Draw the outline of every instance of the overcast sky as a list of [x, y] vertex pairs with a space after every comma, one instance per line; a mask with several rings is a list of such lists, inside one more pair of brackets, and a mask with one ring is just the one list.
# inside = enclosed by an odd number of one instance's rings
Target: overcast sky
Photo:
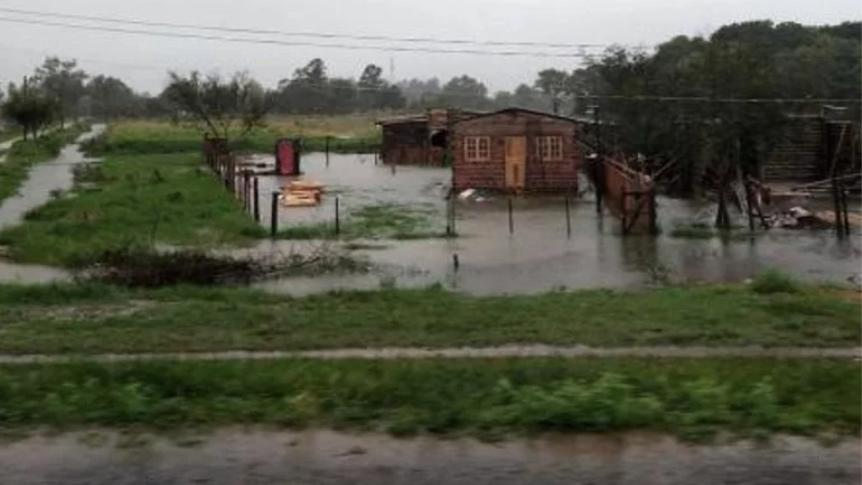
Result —
[[[676, 35], [707, 35], [725, 23], [756, 19], [822, 24], [862, 18], [860, 0], [441, 0], [427, 1], [399, 0], [91, 0], [0, 0], [0, 7], [116, 18], [241, 28], [403, 37], [428, 37], [490, 41], [512, 41], [652, 45]], [[327, 48], [272, 45], [258, 45], [74, 30], [63, 28], [0, 22], [0, 82], [18, 81], [50, 54], [76, 59], [89, 72], [119, 76], [135, 89], [157, 93], [165, 84], [167, 70], [237, 71], [247, 70], [269, 87], [315, 56], [326, 60], [332, 76], [357, 77], [366, 63], [375, 63], [385, 68], [388, 78], [392, 61], [397, 79], [436, 76], [444, 80], [465, 73], [481, 78], [491, 90], [510, 89], [522, 82], [532, 82], [537, 71], [546, 67], [575, 68], [579, 61], [573, 58], [498, 57], [456, 54], [391, 53], [376, 51], [349, 51]], [[525, 47], [473, 47], [488, 50], [521, 50]], [[0, 18], [39, 18], [0, 12]], [[78, 20], [52, 19], [60, 22], [84, 24]], [[544, 51], [565, 52], [558, 49], [531, 48]], [[171, 30], [166, 28], [135, 27], [150, 30]], [[316, 42], [351, 42], [337, 39]], [[217, 34], [210, 35], [249, 36], [245, 34]], [[279, 39], [274, 35], [264, 35], [265, 39]], [[291, 36], [279, 40], [301, 40]], [[393, 43], [377, 41], [375, 45]], [[436, 46], [451, 49], [458, 46]]]

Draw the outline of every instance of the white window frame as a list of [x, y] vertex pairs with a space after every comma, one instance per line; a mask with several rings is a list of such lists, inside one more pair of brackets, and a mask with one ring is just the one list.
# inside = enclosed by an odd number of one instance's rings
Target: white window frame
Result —
[[481, 162], [490, 160], [491, 156], [491, 143], [490, 136], [466, 136], [464, 140], [464, 159], [468, 162]]
[[552, 135], [550, 136], [540, 136], [536, 138], [536, 154], [539, 159], [545, 161], [562, 161], [564, 158], [563, 141], [563, 137], [559, 135]]

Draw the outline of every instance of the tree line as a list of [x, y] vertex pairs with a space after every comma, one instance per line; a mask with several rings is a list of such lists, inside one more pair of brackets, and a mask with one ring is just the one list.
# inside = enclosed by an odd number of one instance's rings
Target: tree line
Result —
[[324, 60], [314, 59], [268, 89], [243, 72], [230, 77], [170, 74], [168, 86], [156, 96], [137, 93], [117, 77], [87, 74], [73, 61], [50, 57], [22, 82], [8, 85], [3, 111], [5, 117], [19, 124], [28, 135], [51, 123], [64, 124], [67, 119], [84, 116], [96, 118], [186, 116], [189, 106], [182, 103], [230, 95], [235, 111], [243, 107], [283, 114], [331, 114], [444, 107], [483, 110], [515, 106], [571, 115], [588, 115], [597, 104], [604, 118], [616, 122], [618, 140], [630, 150], [673, 157], [719, 156], [692, 152], [710, 146], [752, 163], [759, 159], [788, 109], [820, 109], [810, 105], [763, 104], [754, 108], [727, 103], [633, 100], [639, 96], [725, 98], [860, 98], [861, 22], [847, 22], [839, 25], [816, 27], [757, 20], [724, 26], [708, 37], [676, 37], [650, 51], [613, 47], [575, 69], [548, 68], [538, 73], [532, 83], [523, 83], [513, 90], [491, 93], [482, 81], [465, 74], [443, 82], [436, 78], [403, 80], [395, 84], [383, 78], [383, 68], [369, 63], [356, 78], [332, 77]]

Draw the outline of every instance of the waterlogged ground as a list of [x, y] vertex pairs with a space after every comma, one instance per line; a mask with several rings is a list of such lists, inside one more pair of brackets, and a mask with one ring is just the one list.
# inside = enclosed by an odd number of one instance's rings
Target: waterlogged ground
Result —
[[[862, 241], [857, 233], [850, 241], [838, 241], [830, 231], [772, 230], [752, 238], [712, 239], [684, 239], [671, 237], [672, 229], [680, 225], [713, 220], [712, 206], [661, 197], [659, 211], [663, 234], [657, 238], [646, 236], [621, 237], [620, 223], [612, 214], [597, 215], [591, 193], [571, 202], [572, 236], [567, 236], [564, 199], [557, 197], [515, 198], [513, 220], [514, 234], [509, 233], [507, 198], [498, 196], [479, 202], [460, 201], [457, 206], [457, 239], [432, 239], [397, 241], [354, 241], [346, 246], [373, 263], [375, 269], [369, 274], [329, 275], [264, 282], [257, 285], [271, 291], [300, 295], [341, 288], [418, 287], [439, 283], [448, 288], [473, 294], [538, 293], [560, 288], [637, 287], [659, 283], [736, 282], [748, 279], [767, 269], [779, 269], [805, 281], [842, 283], [858, 282], [862, 256]], [[415, 205], [432, 213], [434, 231], [445, 228], [445, 205], [442, 198], [451, 173], [447, 169], [375, 165], [373, 155], [330, 155], [328, 165], [324, 154], [307, 154], [303, 159], [304, 178], [321, 182], [340, 194], [344, 211], [379, 204]], [[318, 209], [280, 209], [280, 226], [326, 222], [334, 220], [334, 198], [330, 194]], [[308, 251], [327, 243], [320, 241], [264, 241], [253, 248], [235, 254], [264, 256], [295, 251]], [[267, 178], [262, 184], [263, 198], [268, 198], [272, 188], [285, 184], [288, 178]], [[456, 272], [453, 261], [456, 254], [461, 265]]]
[[[675, 238], [670, 235], [676, 226], [710, 222], [713, 217], [711, 205], [661, 198], [658, 203], [662, 236], [621, 236], [620, 221], [608, 213], [598, 216], [590, 193], [571, 202], [571, 237], [567, 235], [564, 199], [557, 197], [514, 198], [513, 231], [510, 235], [506, 196], [493, 196], [481, 201], [459, 201], [456, 206], [458, 239], [430, 238], [413, 240], [289, 241], [263, 240], [250, 248], [225, 251], [230, 255], [265, 257], [294, 252], [310, 253], [325, 245], [339, 246], [372, 263], [370, 273], [328, 274], [260, 282], [255, 285], [270, 291], [300, 295], [343, 289], [374, 289], [382, 287], [422, 287], [434, 284], [471, 294], [529, 294], [555, 290], [605, 287], [634, 288], [664, 283], [740, 282], [772, 267], [808, 282], [859, 283], [862, 264], [862, 241], [858, 232], [848, 241], [838, 241], [830, 231], [773, 230], [749, 237], [700, 239]], [[419, 232], [440, 235], [446, 227], [444, 196], [452, 175], [448, 169], [420, 167], [391, 167], [375, 163], [374, 155], [348, 155], [312, 153], [302, 157], [303, 179], [321, 182], [328, 188], [322, 204], [313, 208], [279, 208], [279, 228], [326, 225], [334, 230], [335, 196], [339, 196], [343, 225], [349, 225], [354, 213], [368, 207], [398, 207], [420, 214], [425, 223]], [[72, 183], [71, 166], [83, 161], [83, 155], [72, 145], [54, 162], [35, 166], [19, 197], [7, 199], [0, 209], [0, 227], [18, 223], [26, 212], [48, 201], [53, 190], [68, 189]], [[47, 267], [14, 265], [4, 261], [0, 253], [0, 282], [42, 283], [70, 278], [65, 272]], [[272, 193], [292, 179], [288, 177], [261, 177], [260, 190], [262, 225], [268, 227]], [[272, 156], [255, 156], [252, 160], [272, 164]]]
[[751, 484], [854, 485], [860, 482], [860, 440], [850, 439], [828, 446], [807, 438], [778, 436], [766, 444], [746, 441], [705, 446], [681, 442], [668, 436], [648, 433], [555, 435], [485, 444], [471, 439], [439, 439], [428, 437], [400, 439], [378, 434], [352, 435], [329, 431], [288, 432], [248, 429], [222, 429], [209, 435], [179, 434], [170, 437], [141, 434], [120, 434], [110, 431], [94, 431], [30, 437], [0, 446], [0, 482], [19, 485], [76, 484], [97, 485], [168, 484], [346, 484], [363, 483], [386, 484], [536, 484], [702, 485], [740, 483]]
[[[20, 224], [28, 212], [48, 202], [57, 191], [64, 191], [71, 188], [74, 180], [73, 170], [75, 166], [88, 161], [77, 144], [99, 135], [105, 129], [105, 125], [94, 125], [89, 132], [80, 136], [75, 144], [71, 144], [63, 148], [57, 158], [49, 162], [36, 164], [30, 171], [28, 178], [19, 189], [17, 194], [0, 202], [0, 229]], [[0, 253], [0, 283], [17, 282], [24, 282], [36, 284], [70, 280], [71, 276], [63, 270], [39, 265], [26, 265], [14, 264], [3, 260]]]

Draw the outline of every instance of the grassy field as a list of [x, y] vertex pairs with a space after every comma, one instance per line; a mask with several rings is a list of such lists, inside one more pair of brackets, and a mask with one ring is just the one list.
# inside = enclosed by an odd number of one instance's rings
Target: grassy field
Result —
[[63, 146], [73, 141], [88, 128], [84, 125], [75, 125], [63, 130], [53, 131], [34, 140], [20, 140], [14, 143], [7, 154], [5, 162], [0, 163], [0, 201], [16, 193], [17, 189], [26, 178], [30, 167], [37, 163], [49, 160], [57, 156]]
[[[242, 139], [233, 140], [234, 149], [241, 151], [272, 152], [277, 139], [284, 137], [302, 137], [305, 151], [320, 151], [324, 149], [327, 137], [331, 137], [330, 150], [337, 152], [358, 152], [369, 151], [380, 142], [379, 133], [374, 124], [374, 118], [369, 115], [343, 115], [339, 116], [298, 116], [287, 118], [274, 118], [267, 121], [266, 127], [255, 130]], [[130, 120], [114, 123], [108, 128], [105, 138], [92, 146], [93, 152], [101, 154], [145, 154], [186, 152], [200, 150], [202, 136], [199, 131], [191, 127], [175, 125], [166, 120]]]
[[528, 296], [471, 297], [435, 289], [337, 293], [301, 298], [289, 298], [246, 289], [210, 289], [190, 287], [172, 287], [156, 290], [127, 290], [100, 285], [0, 286], [0, 353], [66, 353], [300, 349], [401, 346], [487, 346], [520, 343], [539, 343], [560, 345], [625, 346], [653, 345], [854, 347], [860, 345], [859, 302], [827, 289], [786, 287], [787, 280], [768, 278], [751, 286], [713, 286], [663, 289], [630, 293], [596, 290]]
[[117, 155], [108, 157], [103, 164], [90, 166], [77, 172], [73, 195], [55, 200], [29, 214], [24, 223], [0, 233], [0, 245], [9, 245], [10, 255], [15, 260], [67, 266], [80, 266], [92, 261], [94, 256], [106, 250], [115, 250], [130, 247], [148, 247], [154, 242], [205, 247], [250, 241], [263, 235], [263, 230], [242, 210], [240, 205], [201, 164], [198, 153], [153, 155]]
[[376, 362], [359, 361], [325, 362], [304, 361], [258, 362], [143, 363], [114, 365], [74, 364], [43, 366], [0, 367], [0, 426], [8, 428], [50, 425], [61, 427], [89, 425], [110, 426], [144, 425], [162, 429], [256, 423], [295, 427], [320, 426], [360, 430], [382, 430], [401, 435], [423, 432], [501, 437], [505, 434], [544, 431], [600, 431], [647, 429], [677, 433], [685, 437], [702, 438], [723, 430], [744, 436], [765, 436], [772, 432], [855, 436], [860, 426], [859, 364], [833, 361], [759, 361], [699, 360], [695, 361], [522, 359], [518, 360]]

